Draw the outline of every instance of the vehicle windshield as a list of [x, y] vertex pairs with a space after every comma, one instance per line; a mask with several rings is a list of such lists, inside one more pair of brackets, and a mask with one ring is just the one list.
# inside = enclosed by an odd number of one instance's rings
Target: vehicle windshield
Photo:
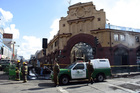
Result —
[[77, 63], [73, 63], [71, 64], [64, 68], [66, 69], [70, 69]]

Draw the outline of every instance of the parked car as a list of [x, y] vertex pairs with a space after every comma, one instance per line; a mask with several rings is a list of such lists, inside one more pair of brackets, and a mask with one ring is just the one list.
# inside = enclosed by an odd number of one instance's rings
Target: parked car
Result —
[[5, 69], [6, 67], [10, 65], [10, 60], [0, 60], [0, 69], [1, 71]]

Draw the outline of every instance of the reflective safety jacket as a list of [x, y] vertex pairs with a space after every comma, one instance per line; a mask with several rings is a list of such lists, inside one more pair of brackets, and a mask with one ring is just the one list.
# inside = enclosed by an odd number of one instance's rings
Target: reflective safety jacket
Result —
[[16, 66], [16, 73], [20, 73], [21, 69], [21, 66], [19, 62]]
[[24, 65], [22, 71], [23, 74], [28, 74], [28, 66], [26, 65]]

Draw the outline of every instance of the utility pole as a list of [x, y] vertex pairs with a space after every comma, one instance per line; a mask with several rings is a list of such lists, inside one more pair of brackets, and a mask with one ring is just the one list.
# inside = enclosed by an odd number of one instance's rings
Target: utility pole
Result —
[[15, 42], [13, 42], [13, 61], [14, 59], [14, 55], [15, 57], [14, 52], [15, 51], [14, 48], [15, 44], [14, 46]]

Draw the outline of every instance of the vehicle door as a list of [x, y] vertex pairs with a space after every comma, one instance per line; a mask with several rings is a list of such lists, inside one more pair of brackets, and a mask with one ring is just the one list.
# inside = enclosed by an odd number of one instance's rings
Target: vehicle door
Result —
[[76, 64], [71, 70], [71, 73], [72, 79], [79, 79], [86, 78], [86, 68], [84, 64], [82, 63], [78, 63], [80, 64]]

